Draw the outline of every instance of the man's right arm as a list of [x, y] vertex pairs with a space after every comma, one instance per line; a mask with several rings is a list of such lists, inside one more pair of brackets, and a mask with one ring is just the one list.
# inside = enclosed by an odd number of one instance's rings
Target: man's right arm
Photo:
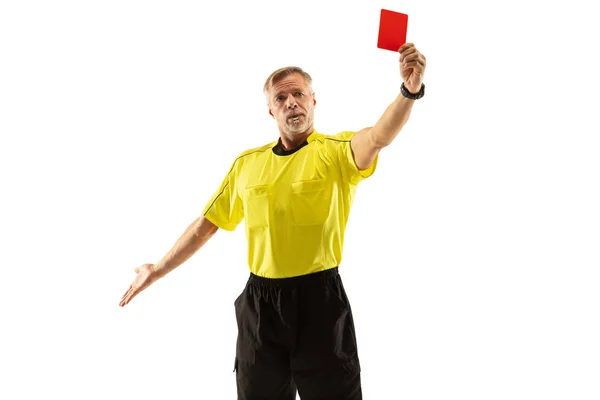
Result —
[[145, 264], [135, 268], [136, 276], [134, 281], [123, 296], [119, 304], [122, 307], [129, 303], [132, 299], [156, 281], [186, 261], [208, 241], [217, 231], [218, 227], [202, 215], [186, 228], [186, 230], [176, 242], [170, 251], [156, 264]]
[[189, 225], [186, 230], [176, 242], [169, 252], [157, 263], [152, 266], [152, 270], [161, 278], [171, 271], [185, 262], [205, 244], [217, 231], [219, 228], [205, 217], [201, 216]]

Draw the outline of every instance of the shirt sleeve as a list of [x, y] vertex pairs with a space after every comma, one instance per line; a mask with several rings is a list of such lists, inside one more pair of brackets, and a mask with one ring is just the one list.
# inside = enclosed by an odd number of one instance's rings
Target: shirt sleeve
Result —
[[346, 131], [336, 134], [333, 138], [337, 145], [337, 156], [342, 174], [342, 177], [352, 185], [356, 185], [363, 180], [373, 175], [377, 167], [379, 155], [378, 153], [376, 157], [370, 166], [364, 170], [358, 170], [351, 147], [351, 139], [357, 133], [353, 131]]
[[229, 231], [235, 230], [244, 217], [244, 211], [242, 201], [238, 194], [236, 182], [237, 175], [234, 162], [234, 164], [230, 171], [223, 180], [218, 190], [213, 195], [203, 210], [203, 215], [209, 220], [220, 228]]

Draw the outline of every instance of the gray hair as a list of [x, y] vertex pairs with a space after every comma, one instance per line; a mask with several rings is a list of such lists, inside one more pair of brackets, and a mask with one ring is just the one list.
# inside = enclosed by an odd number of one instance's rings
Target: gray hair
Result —
[[276, 70], [269, 76], [265, 82], [263, 89], [265, 95], [268, 96], [268, 93], [274, 84], [278, 81], [292, 74], [296, 73], [301, 75], [304, 79], [311, 93], [312, 93], [312, 77], [305, 71], [301, 68], [296, 66], [286, 66], [288, 67], [283, 67]]

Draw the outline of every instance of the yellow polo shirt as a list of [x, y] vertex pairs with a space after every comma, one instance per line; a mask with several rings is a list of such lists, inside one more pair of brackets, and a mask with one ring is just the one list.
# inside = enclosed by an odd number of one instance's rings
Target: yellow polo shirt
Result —
[[346, 225], [358, 183], [373, 174], [376, 168], [378, 157], [368, 169], [359, 171], [354, 161], [350, 141], [355, 132], [344, 131], [334, 135], [326, 135], [313, 131], [304, 143], [291, 151], [283, 151], [277, 147], [278, 141], [242, 152], [235, 160], [220, 187], [205, 206], [202, 214], [221, 229], [233, 231], [244, 218], [248, 247], [248, 265], [251, 272], [259, 276], [274, 278], [283, 278], [307, 274], [332, 268], [341, 264]]

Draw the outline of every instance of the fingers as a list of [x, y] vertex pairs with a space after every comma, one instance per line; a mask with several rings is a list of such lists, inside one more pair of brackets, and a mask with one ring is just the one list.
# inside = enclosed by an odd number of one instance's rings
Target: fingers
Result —
[[129, 303], [141, 290], [141, 288], [133, 285], [131, 285], [127, 292], [124, 294], [119, 305], [122, 307]]
[[408, 54], [401, 55], [400, 57], [400, 61], [401, 63], [405, 63], [417, 61], [422, 62], [420, 63], [424, 65], [426, 64], [426, 60], [425, 56], [417, 51], [415, 51]]
[[404, 43], [398, 50], [398, 52], [401, 53], [401, 54], [410, 49], [415, 48], [415, 47], [413, 43]]
[[[125, 305], [129, 303], [129, 302], [137, 293], [134, 287], [135, 281], [134, 284], [130, 285], [130, 286], [126, 292], [122, 297], [121, 302], [120, 300], [119, 306], [123, 307]], [[133, 271], [137, 274], [140, 270], [140, 267], [136, 267]]]
[[128, 296], [130, 292], [131, 288], [131, 286], [127, 291], [122, 297], [121, 302], [120, 300], [119, 306], [122, 307], [128, 303]]
[[416, 70], [421, 71], [425, 69], [426, 65], [424, 61], [422, 60], [418, 59], [410, 62], [406, 62], [402, 63], [401, 67], [403, 70], [412, 68]]
[[423, 55], [417, 51], [415, 50], [414, 52], [406, 53], [402, 55], [401, 56], [401, 62], [405, 62], [412, 61], [419, 59], [425, 59]]
[[145, 264], [134, 269], [137, 274], [138, 274], [133, 282], [127, 291], [123, 296], [119, 304], [122, 307], [127, 304], [138, 294], [150, 285], [153, 281], [149, 276], [144, 270], [144, 267], [150, 266], [152, 264]]
[[123, 296], [119, 304], [122, 307], [127, 304], [130, 300], [132, 296], [131, 295], [133, 291], [133, 286], [132, 284]]
[[412, 43], [406, 43], [398, 50], [400, 54], [399, 61], [403, 64], [409, 64], [416, 61], [422, 66], [426, 66], [426, 59], [424, 55], [420, 53]]
[[398, 53], [399, 51], [400, 59], [401, 61], [407, 57], [407, 56], [415, 54], [420, 54], [420, 53], [414, 45], [415, 44], [409, 43], [405, 44], [399, 48]]
[[406, 71], [411, 69], [419, 74], [423, 72], [426, 67], [426, 60], [425, 56], [418, 52], [414, 46], [412, 47], [408, 47], [400, 56], [400, 65], [401, 71]]
[[406, 59], [407, 57], [420, 54], [416, 49], [417, 48], [411, 47], [413, 48], [409, 48], [400, 53], [399, 58], [400, 61], [402, 61]]

